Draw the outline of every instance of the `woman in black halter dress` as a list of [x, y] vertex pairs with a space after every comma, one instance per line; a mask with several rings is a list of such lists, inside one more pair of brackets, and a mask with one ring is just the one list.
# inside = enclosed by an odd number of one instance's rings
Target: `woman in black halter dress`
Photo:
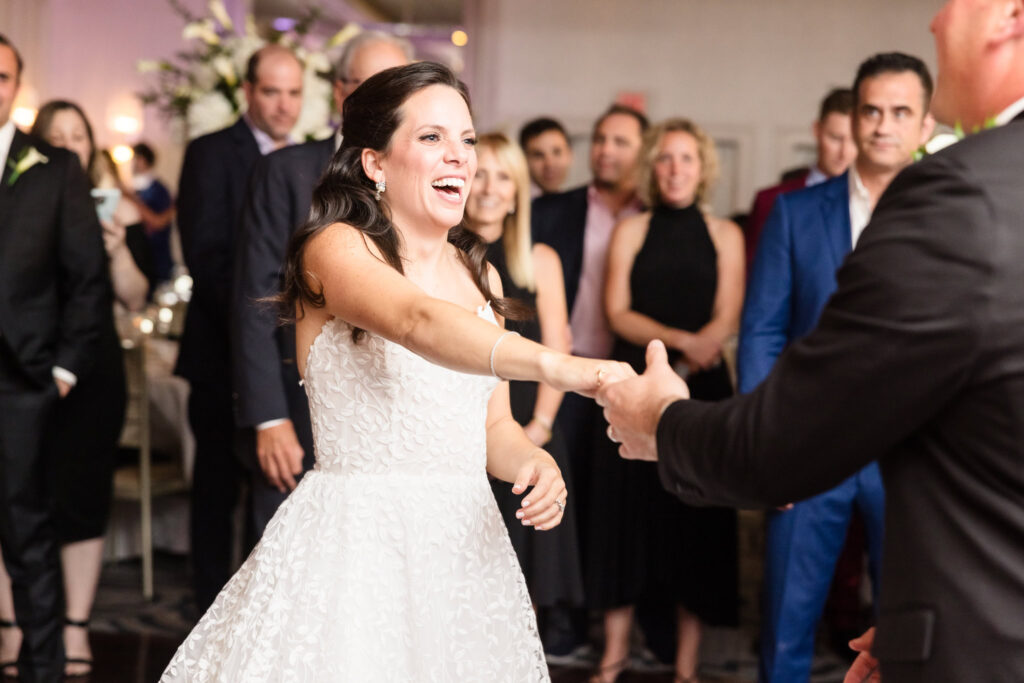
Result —
[[[670, 361], [687, 379], [693, 398], [716, 400], [732, 395], [731, 379], [721, 357], [722, 346], [738, 329], [743, 291], [744, 256], [742, 235], [735, 223], [706, 216], [699, 207], [716, 170], [713, 142], [693, 123], [674, 118], [648, 131], [642, 158], [646, 168], [639, 189], [648, 193], [652, 210], [631, 218], [617, 226], [610, 245], [605, 305], [611, 327], [617, 336], [612, 358], [630, 363], [638, 373], [644, 370], [646, 344], [661, 338], [669, 349]], [[591, 680], [600, 683], [614, 680], [628, 662], [633, 607], [639, 602], [677, 605], [676, 681], [695, 681], [701, 623], [732, 623], [736, 619], [737, 594], [736, 513], [730, 509], [689, 507], [662, 489], [655, 463], [623, 460], [603, 430], [596, 440], [593, 457], [592, 526], [588, 547], [586, 591], [591, 606], [605, 611], [606, 646], [600, 667]]]
[[[554, 250], [545, 245], [532, 245], [530, 239], [530, 201], [526, 161], [518, 147], [501, 134], [489, 134], [478, 137], [478, 170], [466, 208], [466, 224], [488, 244], [487, 259], [500, 275], [504, 296], [516, 299], [537, 312], [537, 316], [521, 321], [506, 320], [506, 327], [527, 338], [565, 352], [569, 351], [568, 322], [560, 260]], [[555, 529], [539, 533], [521, 524], [515, 515], [521, 504], [507, 483], [495, 481], [493, 487], [495, 498], [505, 520], [534, 604], [538, 607], [582, 604], [582, 580], [576, 538], [576, 526], [572, 490], [568, 495], [562, 523]], [[554, 457], [566, 480], [570, 478], [564, 444], [555, 419], [562, 397], [562, 393], [534, 382], [514, 381], [510, 383], [510, 400], [513, 418], [522, 425], [530, 438]]]

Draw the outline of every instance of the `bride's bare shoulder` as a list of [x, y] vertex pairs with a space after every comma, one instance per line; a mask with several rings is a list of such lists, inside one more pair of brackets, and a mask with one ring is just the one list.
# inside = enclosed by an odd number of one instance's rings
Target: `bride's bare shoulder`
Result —
[[326, 267], [350, 261], [350, 259], [381, 258], [381, 251], [364, 232], [349, 224], [338, 222], [324, 228], [311, 237], [304, 249], [304, 258], [309, 268], [316, 270], [319, 267]]

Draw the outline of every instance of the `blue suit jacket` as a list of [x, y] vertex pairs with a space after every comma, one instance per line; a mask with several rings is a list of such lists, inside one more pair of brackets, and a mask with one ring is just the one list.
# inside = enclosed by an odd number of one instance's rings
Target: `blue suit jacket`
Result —
[[852, 248], [849, 206], [848, 173], [815, 186], [779, 196], [762, 232], [748, 283], [741, 323], [738, 354], [739, 389], [743, 393], [753, 390], [769, 373], [778, 357], [788, 345], [814, 328], [826, 303], [836, 288], [836, 271]]

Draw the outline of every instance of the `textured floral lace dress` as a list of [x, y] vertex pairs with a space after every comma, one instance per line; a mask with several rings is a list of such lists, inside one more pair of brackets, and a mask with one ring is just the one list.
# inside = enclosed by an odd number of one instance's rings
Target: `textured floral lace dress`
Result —
[[[317, 464], [280, 508], [255, 549], [179, 649], [161, 678], [161, 683], [190, 682], [242, 683], [253, 682], [529, 682], [549, 680], [527, 589], [486, 477], [485, 426], [487, 402], [497, 383], [494, 378], [457, 373], [431, 363], [400, 346], [368, 333], [354, 344], [348, 324], [331, 319], [309, 349], [305, 383], [313, 422]], [[493, 313], [485, 306], [479, 315], [493, 321]]]

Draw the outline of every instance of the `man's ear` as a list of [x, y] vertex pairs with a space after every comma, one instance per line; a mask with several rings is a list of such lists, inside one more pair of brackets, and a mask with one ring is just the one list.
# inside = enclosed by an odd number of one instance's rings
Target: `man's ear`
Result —
[[936, 121], [931, 112], [930, 112], [925, 115], [922, 126], [922, 133], [920, 143], [922, 146], [930, 140], [934, 132], [936, 125]]
[[383, 169], [381, 165], [382, 157], [379, 151], [368, 148], [364, 148], [361, 154], [361, 161], [364, 172], [369, 179], [375, 183], [384, 177]]
[[812, 125], [812, 133], [816, 141], [820, 138], [821, 123], [819, 120], [815, 120]]
[[1024, 39], [1024, 0], [1000, 0], [996, 12], [990, 44], [999, 45], [1008, 41]]
[[253, 84], [247, 80], [243, 80], [242, 86], [245, 97], [248, 104], [252, 103], [253, 88]]

